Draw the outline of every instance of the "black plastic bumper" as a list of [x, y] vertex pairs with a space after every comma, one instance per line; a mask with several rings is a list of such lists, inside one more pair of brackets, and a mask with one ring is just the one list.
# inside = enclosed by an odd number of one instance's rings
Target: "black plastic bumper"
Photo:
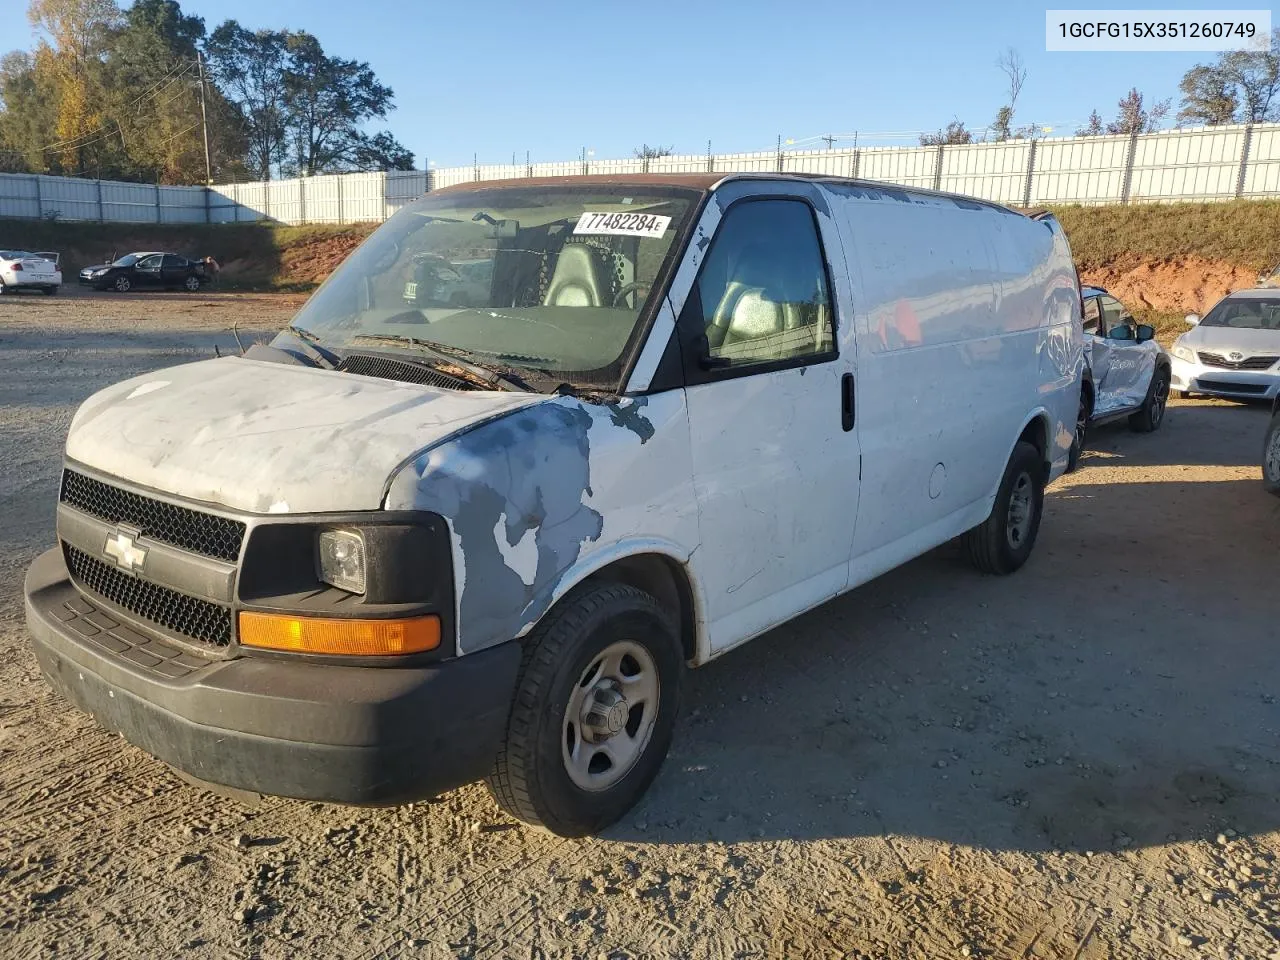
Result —
[[24, 592], [28, 627], [42, 672], [61, 695], [145, 751], [200, 780], [266, 794], [353, 804], [389, 805], [427, 798], [484, 776], [489, 770], [506, 727], [521, 651], [514, 642], [426, 667], [354, 667], [248, 656], [210, 662], [177, 677], [163, 677], [86, 636], [85, 623], [103, 612], [82, 616], [87, 605], [68, 578], [60, 550], [39, 556], [27, 573]]

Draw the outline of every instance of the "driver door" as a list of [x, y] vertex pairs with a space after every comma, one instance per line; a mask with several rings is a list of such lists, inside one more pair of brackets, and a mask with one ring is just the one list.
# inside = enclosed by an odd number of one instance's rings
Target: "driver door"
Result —
[[157, 254], [140, 259], [134, 267], [134, 281], [138, 286], [157, 287], [162, 286], [162, 255]]

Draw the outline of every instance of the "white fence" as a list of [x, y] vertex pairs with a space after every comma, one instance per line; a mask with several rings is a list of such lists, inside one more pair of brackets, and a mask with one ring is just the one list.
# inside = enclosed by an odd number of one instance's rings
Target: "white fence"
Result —
[[803, 172], [852, 177], [933, 188], [1020, 206], [1223, 200], [1280, 196], [1280, 123], [1193, 128], [1133, 136], [1077, 137], [933, 147], [880, 147], [675, 156], [652, 159], [580, 160], [520, 165], [478, 165], [421, 171], [352, 174], [202, 187], [173, 187], [0, 173], [0, 216], [153, 223], [228, 222], [340, 223], [382, 221], [413, 198], [433, 189], [464, 182], [526, 177], [595, 174], [706, 172]]

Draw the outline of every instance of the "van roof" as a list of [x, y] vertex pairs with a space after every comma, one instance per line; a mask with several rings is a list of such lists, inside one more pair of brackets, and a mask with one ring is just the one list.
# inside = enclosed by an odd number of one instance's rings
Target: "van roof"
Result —
[[965, 195], [894, 183], [821, 174], [778, 172], [709, 172], [670, 174], [627, 173], [514, 178], [497, 180], [469, 181], [444, 187], [430, 193], [450, 193], [510, 186], [567, 186], [575, 184], [602, 184], [681, 187], [707, 193], [728, 182], [743, 180], [758, 180], [771, 181], [784, 180], [835, 184], [958, 200], [981, 205], [1003, 212], [1026, 216], [1022, 212], [995, 202]]

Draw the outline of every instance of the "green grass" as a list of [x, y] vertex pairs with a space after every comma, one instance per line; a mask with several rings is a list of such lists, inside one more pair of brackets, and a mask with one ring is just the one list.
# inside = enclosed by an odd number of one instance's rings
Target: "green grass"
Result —
[[1280, 264], [1280, 200], [1243, 200], [1220, 203], [1139, 204], [1126, 206], [1057, 206], [1053, 211], [1069, 237], [1074, 257], [1081, 270], [1095, 269], [1120, 260], [1164, 260], [1192, 256], [1258, 270]]

